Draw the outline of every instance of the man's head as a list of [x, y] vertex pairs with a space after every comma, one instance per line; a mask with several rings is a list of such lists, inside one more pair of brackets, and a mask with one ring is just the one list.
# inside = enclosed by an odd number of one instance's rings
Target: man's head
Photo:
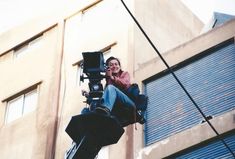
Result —
[[121, 64], [119, 59], [112, 56], [110, 57], [106, 60], [106, 65], [112, 72], [113, 73], [115, 74], [120, 72], [121, 68]]

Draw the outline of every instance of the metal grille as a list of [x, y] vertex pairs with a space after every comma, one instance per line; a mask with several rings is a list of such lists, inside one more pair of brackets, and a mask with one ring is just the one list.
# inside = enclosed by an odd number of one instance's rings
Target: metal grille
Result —
[[[201, 147], [194, 150], [190, 152], [184, 154], [177, 157], [175, 158], [178, 159], [233, 159], [233, 157], [226, 147], [224, 145], [220, 140], [217, 140], [205, 146], [201, 146]], [[234, 135], [229, 137], [224, 138], [224, 140], [229, 146], [232, 150], [234, 153], [235, 151], [235, 137]]]
[[[198, 58], [189, 64], [188, 63], [174, 72], [205, 114], [207, 116], [216, 116], [229, 111], [235, 108], [235, 46], [233, 42], [220, 47], [216, 50], [214, 50], [202, 58], [198, 59]], [[200, 123], [204, 119], [190, 100], [188, 98], [170, 73], [152, 81], [146, 83], [145, 92], [149, 98], [149, 102], [146, 115], [147, 121], [145, 125], [145, 144], [148, 145], [191, 127]]]

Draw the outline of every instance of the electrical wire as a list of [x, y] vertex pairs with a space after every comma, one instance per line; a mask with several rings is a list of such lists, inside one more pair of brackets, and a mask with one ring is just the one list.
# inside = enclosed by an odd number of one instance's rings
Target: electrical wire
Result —
[[[57, 142], [61, 142], [62, 138], [60, 137], [59, 136], [59, 128], [61, 128], [61, 125], [63, 120], [63, 116], [65, 105], [65, 101], [67, 89], [67, 85], [66, 70], [66, 57], [64, 55], [64, 46], [65, 32], [66, 22], [65, 19], [62, 23], [61, 44], [62, 42], [60, 50], [61, 52], [60, 70], [59, 89], [59, 94], [61, 91], [61, 104], [58, 100], [57, 121], [55, 128], [56, 130], [54, 137], [54, 146], [53, 154], [53, 159], [55, 158], [56, 154], [56, 148]], [[64, 80], [61, 79], [62, 74], [64, 74]], [[61, 110], [59, 110], [59, 106], [61, 105]], [[63, 88], [62, 89], [62, 84], [64, 84]]]
[[149, 43], [158, 55], [167, 68], [168, 70], [173, 76], [177, 82], [181, 87], [192, 102], [200, 113], [211, 128], [215, 133], [217, 136], [222, 142], [226, 148], [227, 148], [234, 158], [235, 158], [235, 154], [234, 153], [224, 140], [223, 140], [221, 136], [215, 128], [207, 118], [206, 116], [195, 101], [183, 85], [175, 74], [174, 72], [162, 56], [150, 39], [139, 23], [130, 11], [126, 5], [123, 0], [121, 0], [122, 3], [125, 8], [136, 24], [141, 31], [144, 35], [146, 39], [147, 39]]

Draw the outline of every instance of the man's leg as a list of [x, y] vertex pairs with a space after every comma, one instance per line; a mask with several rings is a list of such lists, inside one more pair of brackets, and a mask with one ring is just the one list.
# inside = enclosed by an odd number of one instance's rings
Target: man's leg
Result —
[[107, 107], [111, 112], [113, 108], [116, 101], [118, 101], [118, 103], [119, 103], [123, 106], [130, 107], [130, 109], [134, 108], [135, 106], [134, 102], [125, 94], [117, 88], [116, 87], [112, 85], [109, 85], [105, 88], [102, 101], [103, 99], [102, 104], [102, 105], [106, 107]]

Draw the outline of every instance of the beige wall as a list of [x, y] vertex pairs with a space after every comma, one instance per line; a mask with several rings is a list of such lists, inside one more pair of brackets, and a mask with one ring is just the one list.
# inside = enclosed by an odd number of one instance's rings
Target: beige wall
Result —
[[[37, 110], [7, 124], [4, 124], [4, 118], [5, 114], [6, 102], [1, 102], [0, 105], [1, 123], [0, 136], [1, 146], [0, 155], [1, 153], [1, 158], [5, 159], [22, 158], [26, 159], [37, 158], [50, 158], [52, 149], [53, 135], [53, 129], [56, 119], [57, 100], [59, 84], [60, 62], [61, 54], [60, 56], [61, 44], [60, 45], [61, 37], [60, 25], [55, 24], [49, 27], [55, 26], [43, 34], [43, 38], [39, 46], [30, 50], [23, 56], [17, 59], [12, 58], [12, 52], [1, 56], [0, 59], [0, 72], [1, 76], [0, 83], [1, 90], [0, 95], [1, 101], [2, 101], [24, 90], [33, 85], [39, 83], [39, 92]], [[23, 39], [28, 40], [29, 34], [25, 34], [20, 27], [19, 30], [14, 30], [10, 35], [14, 34], [15, 39]], [[11, 37], [7, 37], [3, 40], [5, 44], [12, 47], [16, 46], [21, 43], [14, 41]], [[34, 29], [29, 29], [32, 34], [31, 35], [48, 30], [43, 26], [44, 30], [36, 28]]]
[[[136, 18], [139, 22], [159, 52], [162, 54], [176, 47], [181, 44], [190, 40], [199, 35], [201, 30], [204, 24], [179, 0], [148, 0], [148, 2], [140, 0], [136, 0], [135, 7], [135, 11], [134, 11]], [[134, 57], [135, 65], [135, 70], [139, 69], [144, 63], [153, 58], [157, 56], [157, 54], [150, 45], [145, 38], [140, 30], [139, 30], [135, 24], [134, 29], [134, 45], [135, 59]]]

